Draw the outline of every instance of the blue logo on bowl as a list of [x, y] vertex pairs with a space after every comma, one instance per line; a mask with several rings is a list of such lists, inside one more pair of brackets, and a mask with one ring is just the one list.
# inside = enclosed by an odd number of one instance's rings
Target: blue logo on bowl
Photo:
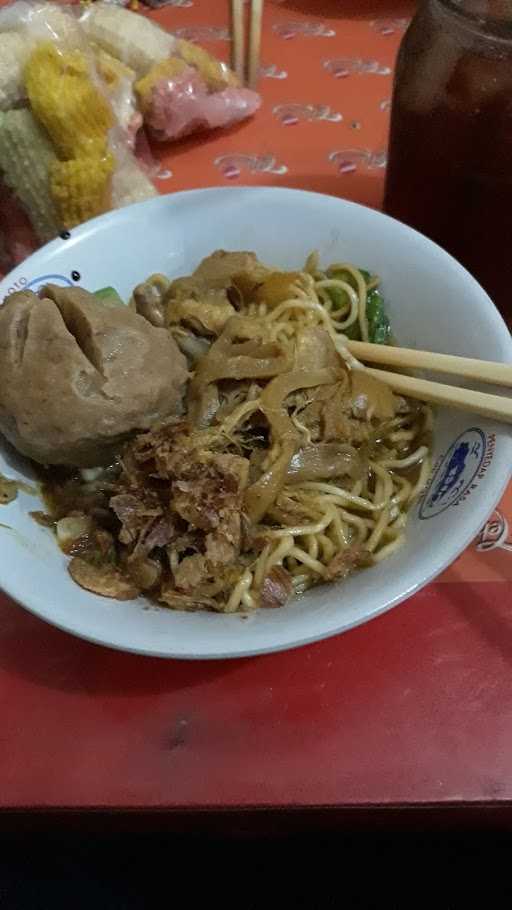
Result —
[[419, 508], [419, 518], [428, 519], [440, 514], [453, 505], [457, 505], [477, 487], [476, 481], [483, 477], [493, 456], [495, 441], [494, 433], [489, 437], [479, 428], [470, 428], [462, 433], [452, 444], [443, 457], [437, 462], [428, 488]]
[[49, 283], [65, 286], [73, 286], [73, 282], [65, 276], [57, 274], [47, 274], [35, 278], [25, 285], [25, 289], [31, 289], [35, 294], [39, 291], [41, 287]]

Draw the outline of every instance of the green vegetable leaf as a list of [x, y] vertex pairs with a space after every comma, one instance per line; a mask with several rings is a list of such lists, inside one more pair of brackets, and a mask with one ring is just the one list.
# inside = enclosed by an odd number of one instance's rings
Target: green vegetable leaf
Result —
[[330, 297], [333, 304], [333, 309], [340, 309], [344, 306], [348, 304], [348, 296], [346, 292], [342, 288], [334, 287], [329, 287], [325, 289]]
[[[340, 309], [348, 306], [349, 302], [348, 295], [342, 288], [332, 287], [326, 289], [332, 301], [334, 309]], [[328, 269], [327, 274], [329, 278], [341, 280], [345, 282], [356, 291], [357, 283], [351, 273], [343, 269]], [[363, 273], [366, 281], [367, 273]]]
[[[336, 269], [328, 268], [327, 273], [328, 277], [342, 280], [349, 284], [354, 290], [358, 290], [358, 284], [352, 273], [344, 269]], [[368, 285], [372, 278], [371, 273], [364, 269], [359, 268], [360, 272]]]
[[367, 299], [366, 312], [368, 321], [369, 341], [378, 344], [389, 344], [391, 337], [391, 329], [389, 320], [386, 313], [383, 299], [379, 290], [375, 288], [368, 292]]
[[355, 289], [357, 288], [357, 283], [351, 273], [344, 269], [333, 269], [329, 268], [327, 271], [327, 275], [329, 278], [341, 280], [345, 282]]
[[[370, 342], [378, 344], [389, 344], [391, 340], [391, 329], [383, 298], [378, 288], [373, 288], [367, 292], [366, 311], [368, 321], [369, 337]], [[332, 287], [326, 289], [332, 301], [334, 309], [339, 309], [348, 305], [348, 295], [340, 288]], [[327, 269], [328, 277], [343, 280], [357, 291], [357, 284], [352, 274], [344, 269]], [[345, 335], [351, 340], [361, 340], [360, 326], [357, 319], [350, 327], [345, 330]], [[373, 278], [372, 274], [366, 270], [359, 269], [368, 287]]]
[[361, 335], [359, 321], [357, 318], [349, 327], [343, 330], [343, 332], [348, 339], [352, 340], [357, 341], [361, 340]]
[[94, 291], [94, 295], [106, 306], [112, 307], [119, 306], [124, 306], [124, 302], [116, 290], [110, 286]]

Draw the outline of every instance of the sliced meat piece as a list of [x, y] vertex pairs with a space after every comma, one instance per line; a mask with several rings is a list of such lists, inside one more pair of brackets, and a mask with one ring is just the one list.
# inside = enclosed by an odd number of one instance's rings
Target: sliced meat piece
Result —
[[356, 445], [360, 444], [368, 440], [372, 432], [372, 428], [370, 424], [347, 416], [339, 411], [336, 407], [336, 402], [334, 401], [327, 404], [323, 411], [323, 439], [327, 442], [337, 440], [344, 441]]
[[353, 546], [341, 551], [334, 556], [328, 565], [325, 577], [325, 581], [339, 580], [345, 578], [355, 569], [364, 566], [369, 565], [371, 561], [371, 555], [367, 550], [360, 546]]
[[199, 482], [200, 477], [189, 480], [178, 480], [173, 485], [173, 492], [172, 507], [177, 514], [195, 528], [205, 531], [211, 531], [219, 525], [219, 509], [217, 501], [218, 491], [208, 487], [207, 478], [204, 486]]
[[121, 522], [121, 529], [118, 535], [119, 542], [130, 548], [128, 558], [129, 563], [139, 561], [147, 556], [156, 548], [162, 548], [168, 545], [176, 535], [175, 521], [170, 513], [166, 509], [156, 493], [150, 489], [141, 488], [127, 493], [120, 493], [112, 497], [110, 501], [110, 507]]
[[182, 461], [187, 460], [190, 449], [190, 440], [187, 436], [187, 425], [181, 420], [170, 420], [158, 428], [149, 432], [138, 434], [131, 444], [124, 450], [122, 462], [124, 478], [127, 483], [137, 483], [138, 473], [141, 467], [145, 472], [153, 463], [155, 473], [164, 480], [177, 475]]
[[288, 402], [290, 407], [297, 409], [297, 417], [301, 424], [305, 426], [309, 431], [311, 436], [311, 440], [315, 442], [322, 439], [322, 415], [325, 401], [329, 400], [336, 392], [337, 384], [328, 384], [317, 388], [300, 391], [289, 397]]
[[271, 520], [285, 526], [294, 526], [309, 523], [310, 517], [304, 510], [303, 506], [295, 500], [289, 497], [286, 493], [282, 492], [279, 496], [275, 504], [269, 509], [268, 516]]
[[109, 504], [123, 525], [118, 539], [125, 548], [123, 556], [127, 569], [140, 587], [145, 589], [145, 583], [131, 570], [147, 558], [155, 548], [165, 548], [174, 575], [172, 590], [179, 595], [195, 595], [203, 586], [207, 595], [223, 580], [220, 591], [227, 585], [226, 579], [240, 552], [243, 493], [248, 482], [249, 464], [247, 459], [237, 455], [215, 453], [204, 447], [207, 434], [192, 432], [185, 422], [176, 421], [139, 436], [126, 448], [122, 458], [122, 472], [117, 492]]
[[136, 495], [128, 493], [117, 494], [110, 499], [110, 507], [121, 522], [122, 526], [119, 536], [120, 542], [124, 544], [134, 544], [138, 539], [142, 531], [149, 529], [155, 520], [162, 516], [162, 509], [156, 496], [147, 491], [143, 499]]
[[222, 566], [226, 566], [235, 561], [242, 544], [242, 524], [240, 512], [226, 509], [223, 515], [219, 528], [206, 536], [206, 557], [210, 565], [216, 569]]
[[195, 554], [190, 556], [186, 556], [180, 563], [177, 569], [174, 573], [174, 580], [176, 588], [181, 592], [192, 594], [203, 582], [207, 581], [210, 576], [210, 571], [205, 556], [201, 554]]
[[260, 594], [260, 607], [265, 608], [277, 608], [283, 606], [291, 596], [293, 592], [293, 585], [291, 575], [281, 566], [273, 566], [263, 581]]
[[371, 434], [372, 430], [370, 422], [365, 419], [361, 420], [352, 417], [352, 406], [351, 393], [341, 384], [336, 386], [331, 395], [323, 404], [321, 409], [322, 429], [322, 437], [325, 442], [334, 441], [340, 441], [359, 444], [367, 440]]
[[138, 537], [136, 544], [128, 558], [130, 562], [137, 561], [143, 559], [151, 553], [157, 547], [162, 548], [168, 545], [175, 535], [175, 526], [173, 518], [170, 514], [155, 520], [149, 520], [147, 524], [143, 527]]
[[230, 523], [232, 527], [231, 533], [223, 533], [223, 531], [217, 531], [209, 533], [206, 538], [206, 557], [209, 563], [213, 567], [217, 567], [230, 564], [235, 559], [240, 548], [240, 540], [241, 534], [239, 516], [234, 514], [228, 517]]
[[159, 601], [165, 604], [172, 609], [188, 611], [192, 612], [206, 610], [219, 611], [219, 604], [212, 598], [199, 595], [188, 595], [177, 591], [172, 588], [163, 588], [159, 597]]
[[183, 472], [183, 478], [174, 482], [172, 488], [173, 493], [172, 506], [177, 513], [194, 527], [208, 532], [218, 528], [229, 516], [230, 512], [240, 515], [242, 504], [241, 494], [247, 484], [249, 464], [247, 459], [232, 455], [215, 455], [205, 462], [192, 464], [189, 469]]
[[144, 546], [148, 553], [155, 548], [162, 548], [168, 545], [173, 539], [176, 533], [175, 524], [171, 515], [166, 515], [158, 520], [153, 524], [144, 541]]
[[241, 491], [247, 486], [249, 473], [249, 464], [248, 459], [237, 455], [229, 454], [215, 454], [212, 460], [213, 465], [227, 477], [233, 478], [236, 483], [236, 490]]
[[112, 565], [100, 566], [93, 565], [81, 557], [75, 556], [68, 565], [69, 574], [78, 585], [91, 592], [102, 596], [120, 600], [129, 600], [135, 598], [139, 595], [139, 590], [133, 582], [126, 578]]

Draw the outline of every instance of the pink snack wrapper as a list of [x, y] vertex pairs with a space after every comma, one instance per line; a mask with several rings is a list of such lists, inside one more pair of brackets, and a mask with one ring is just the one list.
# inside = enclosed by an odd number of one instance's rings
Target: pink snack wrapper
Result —
[[153, 87], [150, 106], [145, 113], [145, 122], [155, 139], [162, 141], [176, 140], [199, 130], [225, 128], [243, 120], [255, 113], [262, 102], [258, 93], [246, 88], [228, 87], [221, 91], [211, 93], [197, 70], [189, 66], [183, 73], [173, 79], [163, 79]]

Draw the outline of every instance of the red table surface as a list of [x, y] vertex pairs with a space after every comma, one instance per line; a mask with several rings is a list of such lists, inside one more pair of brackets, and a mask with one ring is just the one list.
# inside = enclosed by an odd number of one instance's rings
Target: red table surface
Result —
[[[164, 661], [117, 653], [73, 638], [40, 622], [4, 597], [0, 600], [0, 807], [153, 809], [271, 807], [353, 807], [469, 804], [503, 806], [512, 799], [512, 543], [508, 540], [507, 516], [512, 514], [511, 490], [475, 544], [435, 583], [383, 617], [334, 639], [285, 654], [207, 664]], [[381, 193], [392, 65], [412, 5], [391, 0], [305, 0], [266, 4], [262, 62], [287, 76], [262, 78], [263, 108], [253, 122], [226, 134], [161, 150], [161, 180], [165, 191], [240, 179], [244, 182], [275, 183], [325, 190], [378, 205]], [[174, 0], [173, 6], [155, 16], [174, 28], [185, 28], [204, 40], [222, 35], [212, 48], [226, 55], [222, 34], [211, 30], [226, 27], [226, 3], [210, 0]], [[296, 122], [285, 124], [274, 109], [295, 104]], [[336, 77], [324, 66], [324, 59], [342, 61]], [[217, 160], [228, 155], [228, 169]]]
[[47, 626], [6, 602], [0, 610], [1, 709], [0, 798], [3, 807], [66, 807], [181, 808], [271, 806], [346, 806], [511, 800], [512, 690], [512, 620], [508, 585], [496, 584], [444, 585], [441, 598], [433, 585], [390, 613], [340, 637], [286, 654], [218, 663], [168, 662], [122, 654], [81, 642]]

